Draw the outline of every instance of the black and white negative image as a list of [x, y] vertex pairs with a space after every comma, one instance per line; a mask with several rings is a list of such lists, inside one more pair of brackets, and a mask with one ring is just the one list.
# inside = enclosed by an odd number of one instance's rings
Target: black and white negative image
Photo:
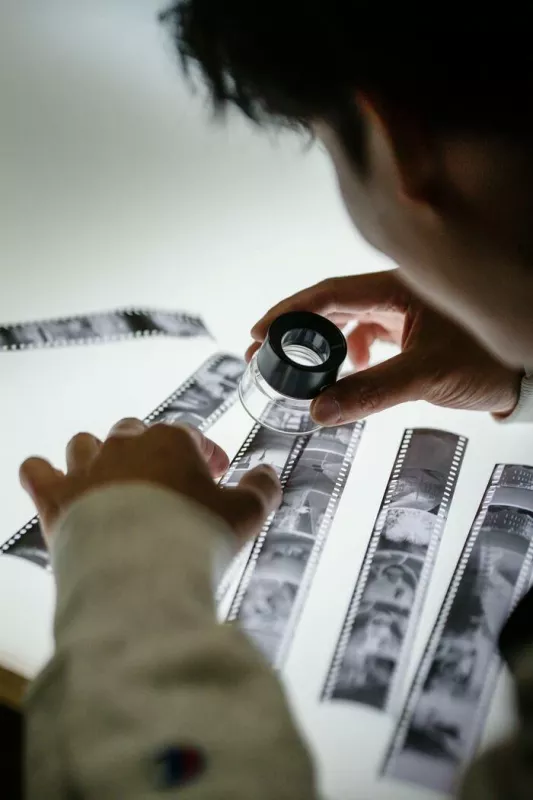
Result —
[[275, 403], [269, 403], [266, 407], [261, 417], [263, 424], [272, 429], [286, 431], [285, 435], [293, 435], [299, 433], [305, 424], [305, 418], [291, 410]]
[[256, 563], [252, 577], [243, 598], [238, 617], [241, 626], [255, 642], [270, 662], [274, 663], [286, 629], [307, 564], [313, 548], [312, 541], [289, 534], [285, 535], [276, 533], [271, 530], [267, 536]]
[[375, 524], [362, 568], [359, 574], [323, 693], [324, 699], [356, 702], [379, 709], [386, 708], [395, 676], [403, 672], [406, 637], [417, 616], [443, 530], [465, 448], [465, 439], [445, 431], [418, 429], [406, 431]]
[[259, 426], [255, 426], [253, 436], [247, 440], [244, 446], [239, 452], [230, 467], [227, 476], [223, 481], [223, 485], [234, 486], [238, 484], [243, 476], [252, 469], [262, 465], [269, 465], [274, 468], [279, 478], [286, 469], [289, 461], [302, 446], [303, 440], [290, 438], [282, 434], [278, 434]]
[[[352, 425], [339, 428], [324, 429], [304, 439], [304, 445], [298, 453], [285, 485], [283, 502], [262, 539], [257, 542], [235, 595], [228, 619], [238, 619], [242, 627], [272, 664], [279, 666], [280, 651], [285, 647], [295, 624], [294, 613], [296, 604], [302, 602], [310, 578], [308, 567], [311, 561], [315, 567], [329, 531], [335, 509], [344, 488], [362, 429], [362, 425]], [[266, 437], [277, 435], [265, 432]]]
[[[274, 468], [278, 476], [284, 484], [286, 478], [295, 462], [297, 455], [305, 444], [305, 437], [289, 437], [256, 424], [233, 460], [226, 474], [220, 484], [227, 487], [237, 486], [246, 473], [255, 468], [262, 465], [268, 465]], [[234, 560], [219, 585], [217, 596], [219, 604], [224, 599], [231, 586], [228, 581], [232, 582], [234, 577], [232, 570], [238, 565], [238, 571], [235, 576], [242, 573], [248, 562], [248, 558], [242, 561], [242, 550]]]
[[533, 470], [529, 467], [508, 465], [497, 467], [485, 496], [490, 501], [483, 503], [472, 529], [420, 667], [400, 722], [384, 774], [443, 792], [452, 790], [463, 762], [474, 756], [490, 705], [500, 667], [497, 642], [500, 631], [514, 604], [529, 586], [533, 553]]
[[46, 569], [50, 567], [50, 559], [48, 550], [43, 537], [41, 527], [37, 518], [34, 518], [5, 545], [1, 548], [0, 552], [19, 557], [31, 562], [41, 567]]
[[38, 322], [31, 322], [18, 324], [0, 329], [0, 348], [18, 349], [30, 347], [39, 347], [88, 341], [104, 340], [128, 336], [132, 332], [125, 314], [118, 312], [114, 312]]
[[184, 388], [179, 390], [160, 410], [150, 417], [150, 423], [163, 422], [169, 424], [180, 422], [205, 430], [205, 426], [212, 423], [215, 414], [222, 413], [224, 406], [235, 394], [239, 380], [244, 368], [244, 363], [241, 359], [228, 355], [222, 355], [211, 359], [198, 370]]
[[276, 527], [281, 530], [310, 537], [314, 540], [321, 527], [326, 510], [337, 481], [353, 432], [353, 425], [336, 428], [324, 429], [312, 435], [299, 456], [298, 461], [286, 485], [282, 504], [275, 517]]
[[182, 312], [162, 311], [163, 310], [135, 311], [128, 312], [129, 325], [133, 331], [143, 333], [155, 333], [182, 338], [189, 338], [199, 336], [209, 336], [208, 330], [202, 320], [198, 317], [193, 317]]
[[128, 310], [113, 311], [19, 324], [0, 327], [0, 349], [19, 349], [111, 340], [137, 335], [147, 335], [160, 334], [178, 337], [209, 336], [202, 319], [179, 312]]
[[[223, 354], [214, 357], [207, 362], [157, 410], [145, 419], [146, 424], [184, 422], [205, 430], [214, 422], [217, 416], [236, 395], [236, 387], [244, 366], [244, 362], [230, 355]], [[48, 550], [43, 539], [37, 518], [34, 518], [1, 546], [0, 552], [19, 556], [45, 567], [49, 566]]]

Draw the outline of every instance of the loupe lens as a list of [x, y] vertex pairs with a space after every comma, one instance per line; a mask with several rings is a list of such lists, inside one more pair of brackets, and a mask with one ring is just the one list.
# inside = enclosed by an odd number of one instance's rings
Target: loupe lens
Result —
[[239, 396], [243, 406], [253, 419], [265, 427], [280, 433], [294, 436], [312, 433], [321, 427], [310, 416], [310, 407], [313, 399], [322, 391], [335, 382], [347, 352], [346, 342], [342, 333], [332, 322], [318, 315], [307, 312], [294, 312], [280, 316], [272, 325], [264, 342], [249, 364], [239, 384]]
[[317, 366], [326, 362], [330, 356], [330, 348], [326, 339], [319, 333], [306, 329], [293, 329], [284, 334], [281, 340], [281, 345], [286, 356], [294, 363], [303, 366]]
[[262, 376], [257, 365], [257, 354], [255, 354], [241, 379], [238, 389], [240, 399], [243, 406], [254, 420], [269, 429], [294, 436], [299, 434], [312, 433], [320, 427], [311, 417], [310, 412], [311, 400], [300, 400], [281, 395], [269, 386]]

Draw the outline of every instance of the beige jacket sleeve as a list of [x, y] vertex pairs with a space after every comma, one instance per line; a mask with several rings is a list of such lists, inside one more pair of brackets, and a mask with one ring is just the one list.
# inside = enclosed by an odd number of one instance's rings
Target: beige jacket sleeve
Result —
[[53, 558], [57, 587], [57, 606], [55, 622], [56, 655], [31, 688], [27, 708], [27, 800], [57, 800], [74, 797], [84, 800], [149, 800], [162, 797], [197, 800], [311, 800], [316, 797], [312, 763], [289, 712], [287, 702], [277, 678], [245, 637], [233, 626], [216, 624], [213, 596], [213, 558], [223, 542], [230, 543], [232, 534], [223, 521], [178, 494], [141, 483], [101, 489], [83, 497], [72, 506], [56, 530]]

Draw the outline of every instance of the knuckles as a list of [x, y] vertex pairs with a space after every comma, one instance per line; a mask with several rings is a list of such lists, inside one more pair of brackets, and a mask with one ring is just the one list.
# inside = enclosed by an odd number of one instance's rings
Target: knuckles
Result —
[[171, 442], [182, 445], [186, 443], [191, 444], [193, 437], [186, 426], [178, 424], [174, 425], [161, 422], [151, 425], [147, 430], [147, 436], [152, 439], [162, 442]]

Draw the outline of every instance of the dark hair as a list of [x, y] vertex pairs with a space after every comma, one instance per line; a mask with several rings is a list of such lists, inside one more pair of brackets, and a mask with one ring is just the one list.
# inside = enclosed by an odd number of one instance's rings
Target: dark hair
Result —
[[[450, 0], [444, 5], [408, 0], [385, 3], [375, 0], [181, 0], [161, 16], [169, 25], [188, 74], [193, 64], [199, 67], [217, 112], [234, 103], [256, 123], [272, 122], [308, 130], [310, 121], [323, 119], [335, 128], [357, 161], [364, 162], [364, 135], [355, 100], [357, 89], [373, 96], [400, 113], [412, 112], [427, 129], [512, 137], [527, 140], [531, 135], [532, 58], [524, 7], [511, 3], [505, 9]], [[506, 35], [505, 22], [509, 23], [511, 37]]]

